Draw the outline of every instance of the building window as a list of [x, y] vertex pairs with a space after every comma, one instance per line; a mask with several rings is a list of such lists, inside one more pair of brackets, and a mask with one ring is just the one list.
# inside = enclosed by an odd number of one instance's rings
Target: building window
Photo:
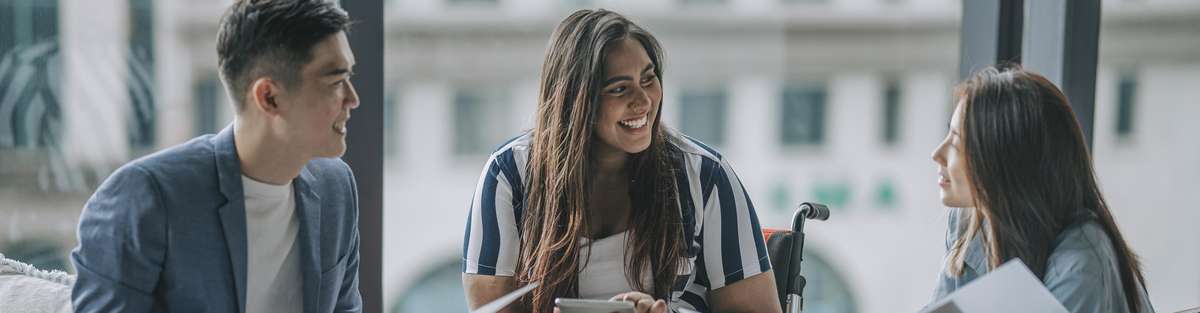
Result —
[[829, 0], [779, 0], [783, 2], [781, 3], [788, 4], [826, 4], [831, 1]]
[[126, 81], [130, 107], [129, 111], [127, 133], [130, 147], [136, 149], [152, 149], [156, 142], [156, 105], [155, 96], [157, 88], [155, 79], [154, 28], [153, 1], [149, 0], [130, 0], [129, 5], [130, 12], [129, 45], [129, 50], [126, 56], [128, 71]]
[[786, 146], [807, 145], [821, 145], [824, 141], [826, 101], [826, 91], [824, 86], [790, 86], [785, 88], [782, 97], [782, 111], [780, 124], [782, 144]]
[[1117, 109], [1115, 129], [1118, 138], [1128, 138], [1133, 134], [1135, 125], [1134, 126], [1135, 109], [1138, 84], [1136, 76], [1131, 72], [1124, 72], [1119, 75], [1117, 86]]
[[825, 204], [834, 209], [844, 209], [849, 207], [852, 196], [852, 192], [850, 184], [842, 180], [821, 180], [813, 182], [812, 191], [813, 198], [817, 202]]
[[499, 0], [446, 0], [446, 3], [451, 6], [495, 6], [499, 4]]
[[875, 206], [881, 211], [894, 211], [898, 206], [898, 193], [894, 184], [890, 179], [884, 179], [878, 183], [875, 188], [874, 193]]
[[727, 94], [724, 89], [714, 88], [693, 88], [684, 90], [680, 98], [681, 108], [680, 129], [686, 134], [705, 143], [712, 145], [723, 145], [725, 138], [727, 107]]
[[900, 141], [900, 120], [899, 118], [901, 110], [901, 90], [898, 82], [890, 80], [886, 83], [883, 93], [882, 132], [882, 141], [887, 146], [894, 146]]
[[59, 84], [61, 77], [62, 63], [59, 56], [59, 36], [58, 1], [12, 0], [0, 2], [0, 147], [17, 147], [34, 148], [57, 147], [62, 136]]
[[687, 6], [709, 6], [725, 4], [728, 2], [725, 0], [679, 0], [682, 5]]
[[595, 5], [595, 0], [561, 0], [560, 3], [565, 8], [572, 9], [576, 9], [589, 8]]
[[510, 128], [510, 99], [506, 90], [501, 88], [478, 88], [469, 87], [458, 89], [454, 95], [454, 145], [455, 153], [461, 155], [472, 155], [487, 154], [491, 152], [506, 139], [516, 135], [515, 130]]
[[402, 88], [392, 88], [384, 93], [384, 132], [386, 140], [384, 150], [385, 157], [396, 157], [402, 143], [400, 133], [398, 133], [398, 129], [402, 122], [400, 112], [402, 112], [401, 106], [403, 105], [401, 95], [399, 91]]
[[193, 131], [195, 135], [214, 133], [221, 127], [218, 120], [218, 106], [221, 105], [219, 100], [223, 95], [223, 90], [217, 74], [212, 72], [206, 72], [194, 81], [192, 89], [194, 109], [193, 122]]
[[40, 0], [11, 0], [0, 3], [0, 27], [0, 49], [0, 54], [6, 54], [16, 47], [36, 44], [51, 41], [57, 43], [59, 30], [58, 15], [58, 9], [59, 5], [57, 0], [44, 1]]

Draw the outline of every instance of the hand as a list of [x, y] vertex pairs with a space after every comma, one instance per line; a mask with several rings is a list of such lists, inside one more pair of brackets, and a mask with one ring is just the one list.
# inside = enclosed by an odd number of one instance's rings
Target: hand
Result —
[[619, 294], [610, 299], [610, 301], [623, 301], [635, 303], [635, 313], [667, 313], [668, 305], [663, 299], [656, 300], [651, 296], [647, 294], [635, 291]]

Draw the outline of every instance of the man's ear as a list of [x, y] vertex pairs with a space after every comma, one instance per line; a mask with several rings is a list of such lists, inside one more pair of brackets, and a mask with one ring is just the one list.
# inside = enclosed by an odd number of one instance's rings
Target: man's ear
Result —
[[268, 77], [262, 77], [255, 79], [251, 84], [250, 93], [250, 104], [256, 109], [269, 115], [278, 115], [281, 109], [278, 101], [278, 97], [281, 93], [282, 89], [279, 83]]

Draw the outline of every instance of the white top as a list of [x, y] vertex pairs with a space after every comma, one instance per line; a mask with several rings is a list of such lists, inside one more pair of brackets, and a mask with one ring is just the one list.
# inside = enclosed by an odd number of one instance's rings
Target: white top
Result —
[[[633, 291], [626, 278], [624, 264], [624, 245], [628, 232], [622, 232], [595, 241], [587, 246], [588, 239], [582, 239], [584, 245], [580, 255], [582, 269], [579, 274], [579, 294], [581, 298], [607, 300], [618, 294]], [[642, 282], [648, 286], [651, 281], [650, 276], [645, 276]], [[587, 263], [583, 263], [582, 257], [587, 257]]]
[[303, 308], [302, 281], [299, 260], [299, 249], [296, 245], [298, 230], [298, 221], [295, 215], [296, 207], [293, 187], [291, 181], [286, 185], [272, 185], [257, 181], [243, 175], [242, 180], [245, 199], [247, 230], [247, 250], [246, 313], [269, 312], [300, 312]]

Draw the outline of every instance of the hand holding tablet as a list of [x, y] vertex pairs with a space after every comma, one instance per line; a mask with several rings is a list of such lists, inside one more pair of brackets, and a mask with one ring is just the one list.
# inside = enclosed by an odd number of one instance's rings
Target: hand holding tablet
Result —
[[609, 313], [613, 312], [622, 313], [668, 313], [668, 306], [666, 302], [662, 300], [657, 300], [653, 297], [645, 293], [639, 292], [626, 292], [615, 296], [608, 300], [584, 299], [559, 298], [555, 299], [556, 311], [560, 313]]

